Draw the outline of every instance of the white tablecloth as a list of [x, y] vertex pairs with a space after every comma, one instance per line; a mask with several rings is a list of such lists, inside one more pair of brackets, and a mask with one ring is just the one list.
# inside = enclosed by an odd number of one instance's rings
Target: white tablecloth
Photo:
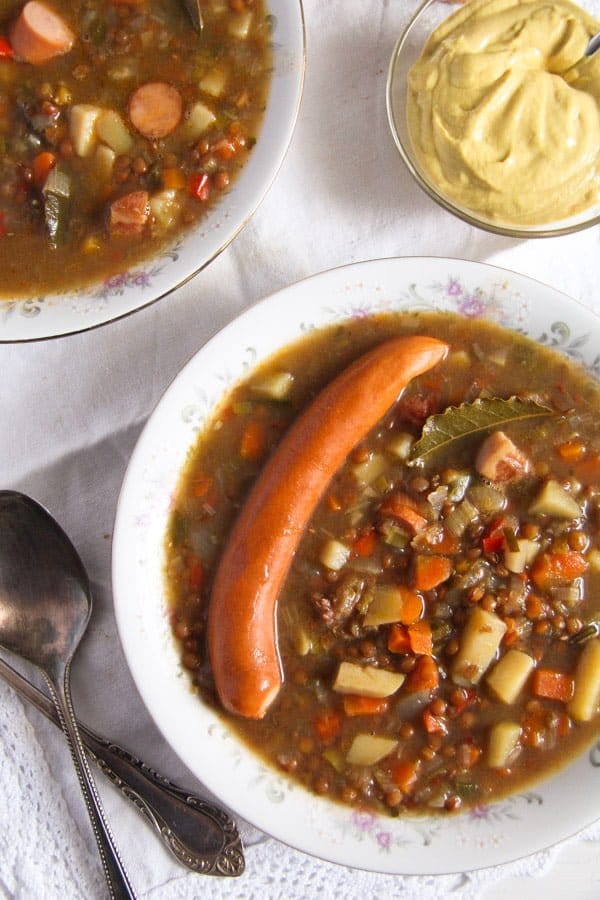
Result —
[[[526, 242], [500, 238], [471, 228], [437, 208], [411, 180], [398, 158], [387, 127], [384, 92], [387, 67], [396, 37], [418, 0], [306, 0], [308, 63], [304, 98], [293, 143], [276, 181], [250, 224], [228, 249], [202, 273], [171, 296], [129, 318], [88, 333], [36, 344], [0, 346], [0, 484], [34, 495], [56, 515], [75, 542], [90, 573], [95, 597], [94, 620], [74, 664], [74, 701], [80, 716], [172, 778], [198, 792], [203, 790], [159, 736], [139, 698], [125, 664], [115, 630], [110, 587], [110, 540], [117, 495], [130, 453], [149, 413], [181, 366], [214, 333], [255, 300], [298, 279], [324, 269], [367, 258], [402, 255], [439, 255], [493, 262], [543, 280], [599, 310], [600, 231], [597, 227], [570, 237]], [[600, 897], [600, 832], [508, 867], [471, 875], [404, 879], [354, 872], [304, 856], [240, 823], [247, 847], [247, 871], [241, 880], [208, 879], [188, 873], [171, 859], [140, 819], [113, 789], [100, 783], [106, 809], [139, 897], [190, 898], [199, 896], [247, 898], [313, 898], [371, 896], [493, 898], [510, 889], [521, 897]], [[0, 897], [39, 900], [103, 897], [104, 887], [94, 843], [65, 748], [55, 730], [0, 683]], [[549, 873], [537, 886], [527, 876]]]

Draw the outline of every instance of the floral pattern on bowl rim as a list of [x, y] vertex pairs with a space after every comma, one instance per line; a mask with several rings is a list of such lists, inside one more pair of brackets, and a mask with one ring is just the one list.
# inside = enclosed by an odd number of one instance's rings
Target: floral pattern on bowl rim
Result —
[[226, 805], [264, 831], [301, 850], [332, 862], [386, 873], [437, 874], [469, 870], [510, 861], [550, 846], [600, 818], [598, 783], [600, 776], [600, 741], [564, 770], [529, 791], [453, 816], [391, 818], [353, 810], [312, 795], [280, 773], [266, 767], [190, 689], [168, 627], [163, 589], [164, 536], [172, 499], [185, 457], [218, 400], [256, 363], [308, 331], [333, 322], [391, 310], [433, 309], [455, 311], [470, 317], [485, 317], [560, 350], [600, 377], [598, 346], [600, 319], [566, 295], [526, 277], [484, 264], [437, 258], [409, 258], [368, 261], [328, 271], [287, 288], [251, 307], [204, 346], [175, 379], [147, 423], [130, 461], [119, 500], [113, 543], [113, 584], [118, 628], [129, 667], [148, 709], [167, 740], [189, 768]]
[[12, 300], [0, 298], [0, 342], [38, 340], [87, 330], [125, 316], [163, 297], [183, 284], [207, 265], [230, 243], [249, 220], [267, 192], [282, 163], [293, 134], [303, 88], [305, 61], [305, 33], [302, 0], [268, 0], [268, 8], [273, 24], [273, 78], [264, 119], [256, 146], [230, 191], [225, 193], [193, 230], [179, 238], [155, 257], [127, 271], [112, 276], [98, 283], [67, 293]]

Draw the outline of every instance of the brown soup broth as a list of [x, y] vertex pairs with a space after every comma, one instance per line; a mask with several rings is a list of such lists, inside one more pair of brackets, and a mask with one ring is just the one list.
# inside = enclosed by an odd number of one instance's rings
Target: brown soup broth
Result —
[[[589, 745], [600, 732], [598, 713], [588, 722], [573, 721], [567, 701], [537, 696], [530, 676], [512, 703], [499, 702], [485, 680], [491, 669], [510, 649], [530, 655], [536, 668], [573, 675], [583, 646], [571, 639], [600, 617], [600, 490], [598, 484], [600, 452], [599, 386], [582, 370], [557, 353], [491, 324], [440, 313], [411, 313], [374, 316], [314, 331], [261, 365], [226, 398], [199, 439], [182, 474], [167, 537], [166, 575], [174, 633], [181, 646], [182, 663], [203, 700], [220, 711], [206, 656], [204, 630], [211, 579], [229, 529], [263, 461], [295, 416], [335, 375], [367, 349], [393, 335], [419, 333], [443, 338], [452, 346], [446, 362], [411, 383], [393, 409], [365, 439], [334, 478], [316, 510], [294, 560], [278, 605], [279, 647], [285, 684], [263, 721], [249, 721], [222, 713], [227, 722], [254, 751], [316, 792], [344, 802], [393, 814], [457, 809], [495, 799], [551, 773]], [[420, 592], [432, 633], [432, 656], [440, 678], [435, 690], [408, 690], [418, 657], [413, 651], [391, 652], [388, 646], [392, 624], [368, 628], [363, 625], [365, 594], [376, 585], [404, 584], [414, 588], [415, 536], [397, 527], [385, 533], [380, 510], [387, 496], [400, 492], [426, 513], [429, 494], [446, 493], [439, 516], [444, 523], [465, 495], [482, 503], [465, 530], [445, 552], [452, 562], [452, 575], [437, 587]], [[419, 437], [425, 417], [461, 403], [488, 396], [533, 398], [551, 408], [553, 414], [529, 421], [507, 423], [502, 429], [530, 460], [530, 473], [493, 487], [504, 497], [503, 510], [490, 511], [474, 489], [491, 486], [474, 471], [474, 460], [487, 432], [465, 437], [434, 453], [424, 466], [408, 466], [389, 451], [399, 434]], [[467, 619], [475, 605], [492, 612], [508, 625], [492, 664], [478, 683], [466, 688], [452, 681], [452, 665]], [[345, 697], [331, 688], [342, 661], [405, 674], [405, 682], [377, 713], [347, 715]], [[552, 554], [585, 561], [585, 574], [542, 588], [532, 581], [533, 562], [519, 575], [506, 569], [503, 542], [524, 536], [539, 544], [538, 560]], [[575, 520], [528, 513], [532, 502], [548, 479], [559, 481], [581, 504], [582, 515]], [[516, 722], [521, 730], [518, 751], [504, 766], [488, 766], [490, 731], [497, 721]], [[356, 734], [383, 736], [398, 741], [392, 753], [372, 765], [350, 765], [345, 759]], [[332, 538], [356, 549], [338, 571], [321, 562], [324, 545]], [[265, 399], [260, 392], [270, 375], [285, 372], [294, 376], [284, 400]], [[384, 469], [367, 485], [357, 480], [357, 468], [373, 457], [384, 459]], [[345, 619], [338, 612], [352, 600], [353, 591], [360, 599]], [[248, 433], [261, 435], [260, 447], [246, 443]]]
[[[49, 0], [48, 5], [67, 22], [75, 37], [71, 51], [36, 65], [0, 56], [0, 299], [78, 288], [122, 272], [174, 244], [178, 236], [195, 225], [234, 181], [257, 140], [267, 100], [272, 71], [271, 20], [264, 0], [241, 1], [239, 13], [223, 0], [203, 2], [204, 27], [200, 35], [193, 29], [182, 0], [146, 0], [132, 3], [91, 0]], [[149, 138], [137, 131], [129, 115], [129, 100], [137, 88], [149, 82], [162, 82], [178, 90], [184, 111], [178, 127], [162, 138]], [[125, 129], [125, 144], [113, 143], [114, 150], [98, 135], [80, 155], [72, 109], [86, 105], [118, 114]], [[143, 226], [134, 231], [110, 226], [111, 203], [127, 194], [146, 191], [152, 208]], [[58, 214], [50, 219], [47, 204], [48, 173], [36, 167], [45, 152], [53, 155], [53, 166], [67, 181], [68, 198], [57, 194]], [[199, 133], [189, 127], [190, 113], [199, 102], [209, 109], [215, 119]], [[22, 4], [14, 3], [0, 21], [0, 33], [7, 33]], [[240, 37], [231, 32], [246, 13], [252, 15], [247, 35]], [[173, 197], [157, 214], [153, 202], [171, 190]], [[51, 236], [49, 221], [57, 232]]]

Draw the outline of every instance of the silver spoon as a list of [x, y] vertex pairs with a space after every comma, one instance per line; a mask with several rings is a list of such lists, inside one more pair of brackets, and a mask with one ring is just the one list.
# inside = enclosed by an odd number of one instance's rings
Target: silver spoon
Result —
[[600, 47], [600, 32], [598, 32], [592, 36], [589, 42], [585, 51], [585, 56], [590, 56], [596, 52]]
[[45, 677], [68, 743], [89, 814], [112, 900], [135, 897], [106, 822], [100, 799], [87, 762], [74, 716], [70, 692], [70, 664], [88, 623], [91, 612], [91, 597], [86, 572], [70, 540], [46, 510], [30, 498], [13, 491], [0, 491], [0, 645], [37, 666]]

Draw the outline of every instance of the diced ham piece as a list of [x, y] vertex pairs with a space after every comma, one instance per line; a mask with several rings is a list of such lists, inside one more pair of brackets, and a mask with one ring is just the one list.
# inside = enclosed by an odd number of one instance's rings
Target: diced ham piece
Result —
[[498, 431], [493, 433], [483, 442], [476, 457], [475, 468], [484, 478], [494, 482], [505, 482], [525, 474], [530, 470], [530, 462], [503, 431]]
[[134, 235], [141, 233], [148, 219], [150, 213], [149, 198], [147, 191], [136, 191], [125, 195], [112, 202], [109, 212], [109, 229], [111, 234]]
[[17, 58], [25, 62], [37, 65], [41, 64], [55, 57], [67, 53], [73, 46], [75, 36], [65, 21], [54, 10], [37, 0], [28, 0], [10, 29], [9, 36], [12, 47]]

